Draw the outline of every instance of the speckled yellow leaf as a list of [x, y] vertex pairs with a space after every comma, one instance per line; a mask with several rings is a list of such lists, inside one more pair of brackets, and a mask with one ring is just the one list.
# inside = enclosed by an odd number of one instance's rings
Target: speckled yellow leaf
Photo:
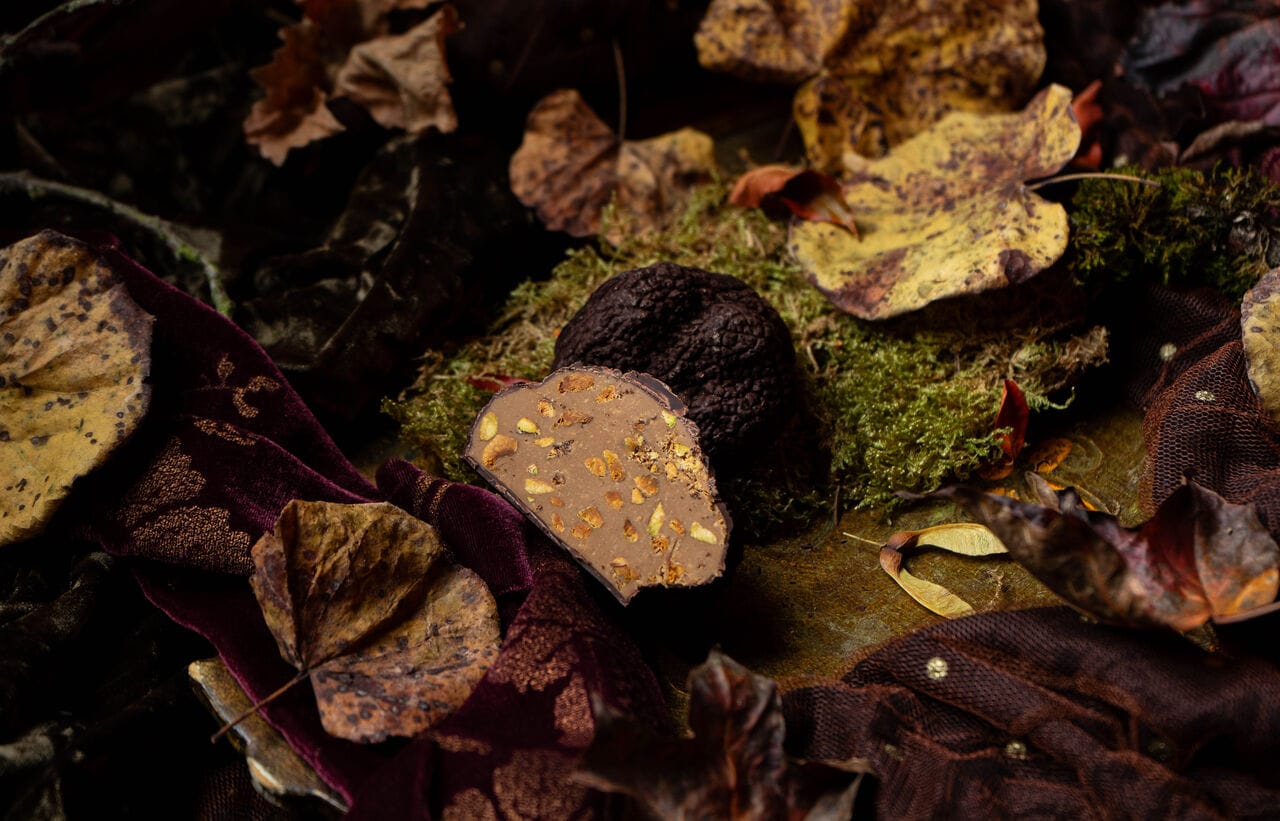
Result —
[[1069, 232], [1065, 209], [1029, 191], [1025, 182], [1055, 174], [1074, 154], [1080, 140], [1080, 130], [1071, 109], [1071, 91], [1055, 84], [1040, 92], [1023, 111], [1009, 114], [953, 113], [879, 160], [859, 160], [844, 190], [845, 200], [857, 215], [861, 238], [831, 224], [802, 222], [791, 228], [790, 249], [812, 282], [840, 308], [864, 319], [880, 319], [908, 312], [945, 297], [974, 293], [1025, 281], [1058, 259], [1065, 249]]
[[132, 433], [148, 407], [149, 386], [143, 383], [149, 372], [152, 317], [135, 304], [100, 255], [85, 244], [50, 230], [0, 249], [0, 478], [0, 546], [40, 533], [77, 478], [94, 469]]
[[1006, 554], [1007, 550], [994, 533], [983, 525], [975, 523], [951, 523], [916, 531], [908, 531], [896, 534], [881, 548], [880, 561], [882, 568], [914, 599], [932, 612], [951, 619], [971, 615], [975, 612], [972, 606], [946, 588], [911, 574], [903, 566], [905, 559], [904, 551], [930, 547], [970, 557], [981, 557]]
[[1280, 422], [1280, 268], [1275, 268], [1263, 275], [1251, 290], [1245, 294], [1241, 308], [1242, 342], [1247, 361], [1248, 376], [1265, 408], [1273, 420]]
[[707, 134], [688, 128], [640, 141], [622, 141], [586, 104], [576, 90], [560, 90], [541, 100], [529, 115], [522, 144], [512, 158], [510, 165], [511, 189], [524, 204], [535, 209], [546, 227], [580, 237], [599, 233], [603, 210], [613, 198], [619, 211], [627, 215], [630, 226], [641, 232], [657, 228], [683, 207], [688, 190], [712, 179], [716, 169], [713, 141]]
[[981, 3], [964, 0], [911, 0], [891, 3], [886, 0], [713, 0], [694, 39], [703, 66], [755, 80], [803, 84], [794, 100], [794, 112], [813, 168], [827, 174], [842, 175], [851, 155], [877, 156], [954, 110], [1003, 111], [1023, 103], [1034, 88], [1046, 61], [1036, 0], [993, 0]]

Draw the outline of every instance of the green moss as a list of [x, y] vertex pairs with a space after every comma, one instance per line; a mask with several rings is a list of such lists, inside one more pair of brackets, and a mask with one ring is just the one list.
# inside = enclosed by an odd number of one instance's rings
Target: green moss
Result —
[[515, 289], [489, 334], [428, 362], [417, 384], [401, 400], [387, 403], [385, 409], [403, 424], [404, 435], [438, 452], [444, 471], [455, 478], [472, 477], [459, 458], [472, 420], [489, 396], [466, 381], [480, 373], [540, 379], [552, 362], [555, 334], [602, 281], [621, 271], [665, 260], [733, 275], [747, 282], [775, 306], [792, 331], [802, 383], [802, 403], [810, 420], [797, 426], [817, 430], [818, 476], [815, 482], [814, 465], [786, 463], [787, 443], [765, 457], [776, 470], [739, 479], [723, 488], [740, 527], [758, 534], [778, 523], [829, 511], [836, 484], [845, 503], [866, 507], [894, 506], [898, 490], [927, 491], [952, 478], [963, 477], [996, 454], [998, 438], [993, 427], [1004, 377], [1019, 377], [1032, 403], [1048, 404], [1048, 392], [1059, 386], [1048, 374], [1061, 365], [1064, 344], [1036, 331], [976, 339], [969, 329], [921, 330], [864, 323], [838, 311], [811, 285], [785, 253], [786, 228], [759, 213], [724, 205], [724, 188], [710, 185], [696, 193], [688, 210], [667, 231], [625, 240], [620, 247], [590, 246], [572, 252], [544, 282], [528, 281]]
[[1071, 218], [1072, 240], [1067, 262], [1080, 282], [1095, 285], [1141, 278], [1177, 286], [1213, 286], [1238, 299], [1277, 261], [1275, 256], [1280, 250], [1280, 190], [1250, 169], [1220, 169], [1208, 174], [1185, 168], [1170, 168], [1151, 174], [1129, 166], [1120, 172], [1159, 182], [1159, 187], [1107, 180], [1089, 180], [1082, 183], [1072, 201]]

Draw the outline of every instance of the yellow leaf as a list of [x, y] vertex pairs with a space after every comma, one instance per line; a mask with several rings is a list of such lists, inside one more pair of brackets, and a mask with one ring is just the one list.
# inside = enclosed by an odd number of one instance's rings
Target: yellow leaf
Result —
[[627, 215], [638, 232], [659, 228], [670, 216], [683, 210], [685, 195], [695, 185], [712, 180], [716, 168], [711, 137], [689, 128], [641, 141], [620, 141], [610, 128], [601, 121], [574, 90], [559, 90], [540, 101], [529, 115], [523, 142], [510, 162], [511, 188], [522, 203], [535, 209], [546, 227], [585, 237], [599, 232], [604, 208], [616, 194], [616, 208]]
[[1252, 289], [1245, 294], [1241, 308], [1242, 343], [1247, 362], [1248, 376], [1264, 407], [1273, 420], [1280, 422], [1280, 268], [1275, 268], [1263, 275]]
[[1025, 281], [1058, 259], [1066, 248], [1068, 227], [1065, 209], [1030, 192], [1023, 182], [1053, 174], [1072, 158], [1081, 138], [1068, 89], [1054, 84], [1037, 95], [1023, 111], [1010, 114], [953, 113], [879, 160], [859, 160], [843, 196], [857, 217], [862, 239], [835, 225], [807, 222], [793, 225], [789, 248], [814, 284], [840, 308], [864, 319], [882, 319], [915, 310], [944, 297], [975, 293]]
[[1007, 110], [1027, 99], [1045, 66], [1045, 53], [1036, 0], [998, 0], [981, 4], [965, 0], [917, 0], [900, 4], [867, 0], [713, 0], [695, 38], [701, 65], [750, 79], [794, 83], [806, 81], [796, 95], [793, 110], [814, 169], [839, 176], [855, 154], [875, 157], [954, 110], [987, 112]]
[[971, 605], [944, 587], [913, 575], [904, 568], [905, 551], [930, 547], [970, 557], [982, 557], [1007, 553], [1007, 549], [989, 529], [978, 523], [951, 523], [916, 531], [907, 531], [896, 534], [881, 548], [880, 561], [882, 568], [915, 600], [930, 611], [948, 618], [957, 618], [975, 613]]
[[0, 476], [4, 477], [0, 499], [0, 546], [38, 535], [77, 479], [102, 463], [132, 433], [148, 407], [150, 389], [144, 382], [149, 373], [152, 318], [135, 304], [102, 258], [87, 245], [49, 230], [0, 250]]

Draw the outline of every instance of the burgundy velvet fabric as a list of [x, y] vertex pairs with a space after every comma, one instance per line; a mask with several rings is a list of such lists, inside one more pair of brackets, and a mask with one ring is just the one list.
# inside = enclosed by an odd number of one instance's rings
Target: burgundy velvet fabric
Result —
[[857, 665], [841, 682], [799, 688], [783, 695], [790, 753], [821, 759], [867, 758], [878, 777], [877, 810], [885, 818], [1224, 818], [1273, 817], [1280, 806], [1280, 668], [1270, 661], [1207, 654], [1178, 636], [1138, 632], [1089, 623], [1065, 607], [987, 614], [947, 622], [893, 642]]
[[669, 721], [657, 681], [617, 619], [617, 605], [591, 588], [578, 567], [550, 544], [511, 505], [488, 491], [426, 476], [405, 461], [386, 464], [375, 489], [350, 465], [260, 347], [230, 322], [110, 249], [106, 253], [136, 301], [155, 317], [151, 408], [140, 430], [103, 471], [89, 478], [74, 501], [89, 534], [111, 552], [140, 560], [135, 574], [147, 597], [176, 621], [208, 638], [251, 698], [260, 700], [296, 674], [281, 658], [245, 578], [253, 570], [248, 551], [291, 498], [357, 503], [387, 498], [436, 527], [458, 561], [479, 573], [498, 600], [506, 634], [496, 662], [464, 706], [431, 733], [411, 743], [363, 746], [330, 737], [321, 727], [310, 687], [305, 681], [263, 709], [263, 715], [319, 773], [365, 817], [476, 817], [493, 808], [520, 817], [577, 817], [587, 813], [600, 797], [569, 780], [576, 757], [593, 735], [593, 698], [660, 725]]

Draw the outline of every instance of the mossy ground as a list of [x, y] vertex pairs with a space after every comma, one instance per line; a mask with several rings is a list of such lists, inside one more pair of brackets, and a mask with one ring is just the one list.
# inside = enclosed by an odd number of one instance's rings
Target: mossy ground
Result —
[[384, 408], [403, 425], [403, 437], [435, 454], [445, 475], [461, 479], [473, 477], [460, 458], [472, 420], [491, 394], [475, 382], [485, 375], [541, 380], [552, 362], [556, 333], [602, 281], [619, 272], [665, 260], [736, 276], [751, 285], [777, 309], [792, 332], [802, 383], [802, 403], [817, 433], [817, 484], [812, 465], [773, 465], [776, 469], [721, 487], [735, 512], [735, 523], [750, 533], [829, 509], [837, 488], [844, 505], [892, 507], [898, 490], [925, 491], [966, 475], [995, 456], [1000, 438], [993, 426], [1004, 377], [1016, 378], [1035, 407], [1050, 404], [1048, 393], [1059, 384], [1049, 375], [1078, 353], [1076, 341], [1056, 337], [1038, 328], [980, 334], [962, 325], [941, 330], [869, 324], [839, 312], [811, 285], [785, 253], [786, 226], [759, 212], [725, 205], [725, 188], [715, 185], [699, 190], [678, 222], [663, 232], [627, 239], [619, 246], [588, 246], [572, 252], [545, 281], [526, 281], [514, 290], [488, 334], [428, 358], [416, 386]]

